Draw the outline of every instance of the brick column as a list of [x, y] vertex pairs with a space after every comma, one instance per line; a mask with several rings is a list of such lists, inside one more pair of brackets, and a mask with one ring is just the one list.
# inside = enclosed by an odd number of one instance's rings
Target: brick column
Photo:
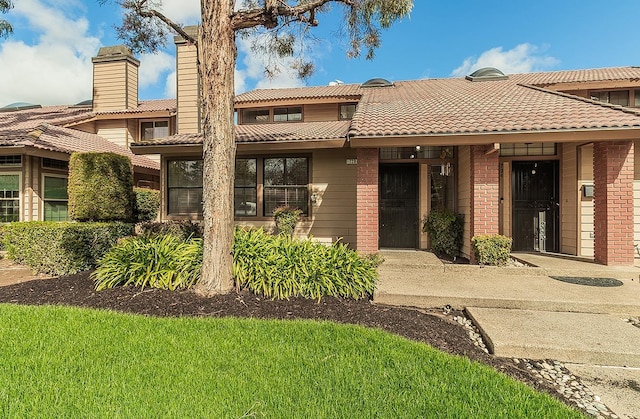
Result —
[[594, 157], [593, 161], [594, 173], [594, 231], [595, 235], [594, 246], [594, 253], [596, 262], [608, 265], [634, 265], [634, 203], [633, 198], [634, 160], [634, 146], [633, 141], [621, 141], [619, 142], [594, 142]]
[[363, 253], [377, 253], [379, 249], [379, 191], [378, 187], [379, 179], [379, 150], [371, 148], [369, 149], [359, 149], [357, 151], [357, 250]]
[[[468, 220], [470, 229], [470, 238], [480, 234], [499, 234], [499, 153], [496, 151], [486, 155], [487, 146], [472, 146], [470, 158], [470, 219]], [[475, 262], [473, 250], [471, 250], [471, 263]]]

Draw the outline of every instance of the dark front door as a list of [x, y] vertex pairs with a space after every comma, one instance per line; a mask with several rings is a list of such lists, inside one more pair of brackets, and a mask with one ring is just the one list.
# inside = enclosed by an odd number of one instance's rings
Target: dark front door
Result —
[[559, 166], [557, 161], [547, 161], [543, 162], [512, 162], [513, 212], [513, 251], [540, 251], [557, 252], [559, 248]]
[[380, 208], [379, 218], [380, 226], [379, 232], [380, 238], [379, 245], [383, 248], [416, 248], [418, 243], [418, 164], [382, 164], [380, 168], [380, 180], [379, 184], [380, 192], [379, 204]]

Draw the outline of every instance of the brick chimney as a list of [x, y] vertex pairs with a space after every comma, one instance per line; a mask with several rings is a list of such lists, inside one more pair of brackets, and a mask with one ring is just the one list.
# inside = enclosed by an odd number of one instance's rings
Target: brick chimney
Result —
[[97, 56], [92, 58], [93, 66], [93, 111], [111, 111], [138, 108], [138, 70], [140, 63], [126, 46], [119, 45], [100, 48]]
[[[176, 46], [177, 63], [176, 67], [177, 99], [177, 134], [200, 133], [200, 85], [197, 66], [197, 50], [195, 46], [184, 39], [180, 36], [176, 36], [174, 39]], [[198, 35], [198, 26], [188, 26], [183, 29], [191, 36], [197, 39]]]

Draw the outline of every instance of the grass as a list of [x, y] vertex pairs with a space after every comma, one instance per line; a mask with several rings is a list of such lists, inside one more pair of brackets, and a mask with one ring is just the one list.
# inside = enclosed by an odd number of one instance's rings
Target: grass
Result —
[[539, 393], [486, 367], [383, 332], [359, 327], [304, 321], [266, 321], [243, 319], [154, 318], [75, 308], [53, 307], [27, 307], [0, 304], [0, 417], [154, 417], [230, 418], [253, 417], [284, 418], [397, 418], [434, 417], [441, 418], [482, 417], [499, 418], [534, 417], [575, 418], [584, 416], [549, 397]]

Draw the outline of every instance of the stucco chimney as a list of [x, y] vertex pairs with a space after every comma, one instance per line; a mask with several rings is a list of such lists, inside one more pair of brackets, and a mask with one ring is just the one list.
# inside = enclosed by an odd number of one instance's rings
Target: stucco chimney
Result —
[[92, 58], [93, 66], [93, 111], [107, 111], [138, 108], [138, 70], [140, 63], [125, 45], [100, 48], [97, 56]]
[[[200, 129], [200, 86], [197, 65], [197, 50], [195, 46], [180, 36], [173, 38], [176, 45], [176, 57], [177, 63], [176, 68], [177, 120], [177, 134], [199, 133]], [[198, 35], [198, 26], [188, 26], [183, 29], [191, 36], [197, 39]]]

